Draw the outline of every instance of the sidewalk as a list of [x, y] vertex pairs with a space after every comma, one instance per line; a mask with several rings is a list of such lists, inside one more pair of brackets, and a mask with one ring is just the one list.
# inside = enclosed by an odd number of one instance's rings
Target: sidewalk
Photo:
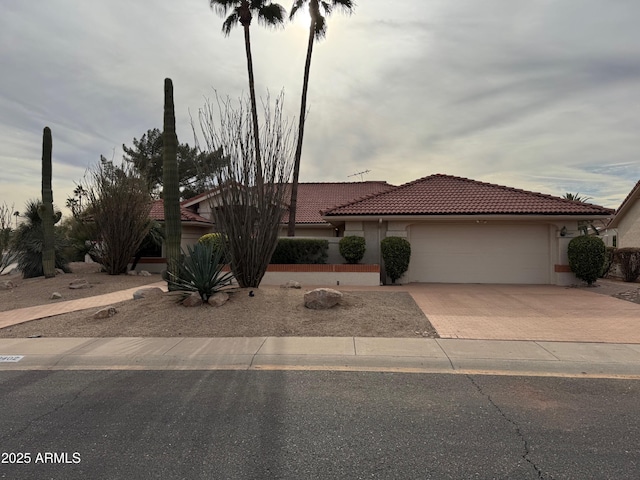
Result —
[[0, 371], [30, 370], [303, 370], [364, 371], [426, 373], [560, 376], [592, 378], [640, 378], [640, 344], [605, 344], [554, 342], [403, 338], [338, 337], [258, 337], [254, 338], [60, 338], [0, 339]]

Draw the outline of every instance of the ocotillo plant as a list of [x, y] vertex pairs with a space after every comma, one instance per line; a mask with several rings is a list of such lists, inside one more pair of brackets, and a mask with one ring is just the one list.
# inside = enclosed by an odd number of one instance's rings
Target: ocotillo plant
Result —
[[177, 153], [178, 141], [175, 128], [175, 118], [172, 80], [166, 77], [164, 85], [164, 116], [163, 139], [163, 187], [165, 230], [165, 244], [167, 264], [167, 276], [168, 286], [171, 291], [175, 283], [171, 280], [179, 277], [179, 265], [181, 254], [181, 224], [179, 198], [179, 180], [177, 160]]
[[42, 199], [42, 204], [37, 212], [42, 220], [43, 236], [42, 265], [45, 278], [51, 278], [55, 276], [55, 254], [54, 221], [52, 183], [52, 135], [49, 127], [45, 127], [43, 134], [42, 165], [42, 185], [41, 189]]

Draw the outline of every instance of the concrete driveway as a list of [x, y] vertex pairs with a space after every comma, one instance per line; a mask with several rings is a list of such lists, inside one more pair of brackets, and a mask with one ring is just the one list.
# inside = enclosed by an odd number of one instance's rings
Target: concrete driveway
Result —
[[543, 285], [491, 285], [469, 284], [411, 284], [400, 287], [410, 293], [442, 338], [563, 341], [570, 342], [640, 343], [640, 305], [585, 289]]

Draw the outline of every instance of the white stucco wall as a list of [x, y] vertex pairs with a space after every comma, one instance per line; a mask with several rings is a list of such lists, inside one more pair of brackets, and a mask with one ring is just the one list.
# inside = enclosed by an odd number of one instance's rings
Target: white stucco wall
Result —
[[620, 248], [640, 248], [640, 202], [635, 202], [620, 221], [617, 228], [617, 246]]

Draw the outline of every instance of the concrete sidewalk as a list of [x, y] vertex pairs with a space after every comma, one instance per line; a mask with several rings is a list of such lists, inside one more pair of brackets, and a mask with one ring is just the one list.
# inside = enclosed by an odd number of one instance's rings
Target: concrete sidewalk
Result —
[[443, 339], [405, 338], [337, 337], [173, 338], [60, 338], [0, 339], [0, 371], [29, 370], [219, 370], [223, 369], [246, 370], [315, 370], [474, 374], [565, 376], [607, 378], [640, 378], [640, 344], [619, 344]]

